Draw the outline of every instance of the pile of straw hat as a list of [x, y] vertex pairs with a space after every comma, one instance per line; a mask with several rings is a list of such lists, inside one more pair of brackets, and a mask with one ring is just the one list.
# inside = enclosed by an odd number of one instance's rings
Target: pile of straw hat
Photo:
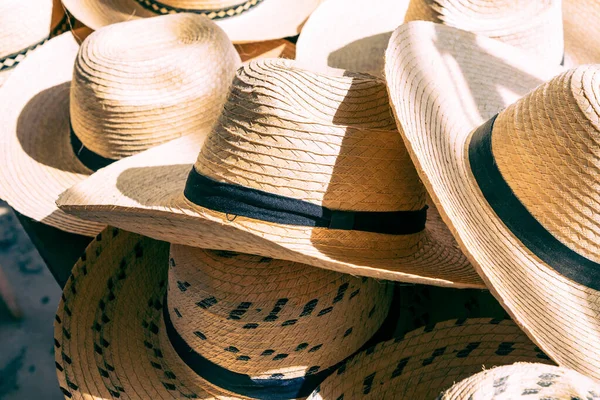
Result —
[[599, 3], [586, 0], [374, 0], [130, 0], [37, 0], [25, 3], [10, 0], [0, 20], [0, 196], [19, 213], [56, 229], [90, 237], [91, 243], [74, 266], [57, 311], [54, 346], [58, 382], [66, 399], [141, 399], [174, 398], [219, 399], [600, 399], [600, 64], [600, 44], [597, 39]]

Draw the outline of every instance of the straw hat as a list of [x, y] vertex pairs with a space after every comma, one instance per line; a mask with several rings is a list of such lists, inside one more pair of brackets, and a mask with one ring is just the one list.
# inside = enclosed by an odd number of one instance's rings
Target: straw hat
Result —
[[297, 59], [302, 65], [321, 72], [329, 67], [345, 69], [356, 72], [364, 72], [382, 76], [384, 67], [384, 52], [393, 30], [405, 21], [425, 20], [440, 23], [491, 37], [523, 49], [542, 58], [552, 64], [560, 64], [564, 54], [562, 27], [561, 0], [518, 1], [506, 0], [377, 0], [377, 6], [365, 7], [364, 0], [329, 0], [317, 8], [307, 22], [298, 40]]
[[468, 377], [486, 368], [501, 365], [507, 365], [519, 361], [551, 363], [548, 359], [511, 320], [480, 319], [466, 319], [445, 321], [432, 326], [424, 327], [408, 333], [404, 337], [377, 344], [350, 359], [320, 385], [308, 398], [309, 400], [398, 399], [432, 399], [455, 382]]
[[0, 196], [19, 212], [33, 219], [73, 233], [94, 236], [105, 225], [86, 222], [60, 212], [54, 203], [60, 193], [108, 163], [189, 133], [202, 136], [210, 129], [221, 109], [230, 83], [240, 60], [232, 44], [215, 24], [197, 15], [182, 14], [114, 25], [93, 33], [79, 46], [73, 34], [66, 34], [52, 40], [25, 60], [0, 91], [0, 191]]
[[108, 227], [92, 243], [74, 268], [58, 308], [55, 326], [56, 366], [61, 388], [67, 397], [115, 398], [121, 393], [132, 399], [148, 399], [173, 397], [206, 398], [206, 391], [216, 396], [255, 397], [264, 398], [268, 394], [281, 398], [305, 397], [342, 361], [357, 350], [374, 335], [386, 317], [391, 303], [391, 285], [366, 278], [362, 279], [301, 264], [249, 255], [172, 245], [169, 255], [169, 244]]
[[528, 399], [564, 399], [568, 400], [581, 399], [595, 399], [600, 398], [600, 385], [596, 382], [581, 374], [566, 368], [536, 363], [516, 363], [512, 365], [502, 366], [481, 372], [461, 381], [439, 396], [437, 400], [505, 400], [521, 398]]
[[576, 65], [596, 63], [600, 63], [600, 31], [598, 26], [600, 22], [600, 2], [593, 0], [562, 0], [563, 20], [565, 36], [564, 39], [566, 48], [568, 49], [566, 56], [566, 65]]
[[[558, 363], [596, 379], [600, 377], [600, 298], [598, 213], [600, 177], [597, 160], [599, 143], [597, 88], [600, 75], [598, 66], [583, 66], [554, 76], [553, 68], [535, 63], [516, 51], [465, 32], [425, 23], [414, 23], [399, 28], [392, 37], [386, 56], [386, 72], [390, 95], [404, 138], [421, 177], [451, 230], [496, 298], [543, 350]], [[538, 88], [513, 104], [520, 94], [540, 84]], [[448, 55], [448, 48], [461, 48], [454, 59]]]
[[75, 17], [94, 30], [111, 24], [130, 20], [184, 12], [202, 15], [216, 22], [227, 34], [234, 43], [254, 42], [275, 39], [297, 35], [306, 19], [322, 0], [161, 0], [64, 0], [63, 2], [67, 8]]
[[173, 143], [112, 165], [61, 195], [58, 204], [65, 211], [83, 218], [116, 226], [161, 240], [198, 247], [228, 250], [284, 259], [353, 274], [395, 280], [461, 287], [484, 287], [479, 277], [468, 264], [434, 208], [427, 210], [425, 193], [399, 135], [390, 109], [384, 82], [367, 75], [349, 74], [337, 76], [317, 74], [296, 67], [293, 61], [281, 59], [254, 61], [239, 69], [223, 112], [199, 153], [186, 144]]
[[51, 37], [56, 36], [69, 30], [73, 21], [65, 12], [60, 0], [30, 0], [26, 1], [16, 0], [3, 0], [0, 6], [0, 51], [0, 86], [8, 77], [13, 69], [32, 51], [47, 41]]

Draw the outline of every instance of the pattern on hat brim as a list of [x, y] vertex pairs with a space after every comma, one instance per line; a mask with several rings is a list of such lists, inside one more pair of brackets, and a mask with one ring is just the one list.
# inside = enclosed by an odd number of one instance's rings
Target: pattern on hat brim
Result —
[[[214, 20], [227, 34], [233, 43], [245, 43], [276, 39], [297, 35], [300, 31], [305, 20], [322, 0], [264, 0], [238, 14]], [[98, 29], [104, 26], [133, 19], [159, 16], [165, 14], [156, 12], [148, 0], [65, 0], [64, 3], [67, 9], [79, 20], [92, 29]], [[168, 11], [172, 13], [176, 11]]]
[[551, 363], [548, 357], [510, 320], [487, 319], [463, 319], [446, 321], [417, 329], [399, 338], [378, 344], [353, 357], [328, 378], [308, 398], [312, 400], [361, 399], [432, 399], [455, 382], [478, 372], [483, 368], [511, 364], [518, 361]]
[[[543, 262], [522, 244], [494, 212], [478, 187], [468, 162], [467, 149], [471, 132], [499, 111], [514, 102], [522, 95], [561, 72], [554, 67], [537, 63], [526, 55], [504, 46], [494, 45], [472, 35], [462, 33], [461, 45], [471, 47], [461, 55], [444, 61], [444, 52], [456, 46], [456, 39], [444, 34], [442, 28], [424, 24], [410, 24], [397, 30], [388, 49], [387, 77], [396, 115], [421, 177], [459, 242], [501, 304], [548, 355], [565, 366], [595, 378], [600, 376], [598, 321], [594, 316], [598, 309], [598, 292], [563, 276]], [[445, 154], [443, 163], [439, 156], [432, 156], [432, 151]], [[431, 127], [427, 135], [423, 134], [422, 125]], [[419, 49], [413, 45], [418, 34]], [[437, 65], [434, 73], [430, 65]], [[419, 101], [410, 101], [418, 95]]]

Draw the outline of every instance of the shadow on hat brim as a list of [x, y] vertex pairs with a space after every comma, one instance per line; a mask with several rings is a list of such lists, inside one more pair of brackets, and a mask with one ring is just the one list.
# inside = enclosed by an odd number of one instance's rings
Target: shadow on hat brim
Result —
[[[429, 209], [425, 233], [419, 236], [421, 251], [408, 257], [399, 257], [397, 249], [389, 248], [390, 240], [405, 241], [404, 237], [373, 233], [277, 224], [213, 211], [191, 203], [182, 195], [186, 180], [199, 151], [202, 140], [190, 138], [186, 142], [179, 139], [117, 162], [101, 170], [61, 195], [57, 203], [62, 210], [82, 218], [112, 225], [158, 239], [190, 246], [233, 251], [293, 261], [350, 274], [389, 280], [468, 288], [484, 288], [483, 283], [461, 253], [435, 209]], [[361, 241], [361, 235], [370, 235], [369, 240]], [[409, 248], [418, 245], [406, 239]]]
[[[243, 43], [269, 40], [298, 35], [306, 19], [322, 0], [264, 0], [260, 4], [237, 16], [221, 19], [215, 19], [214, 22], [225, 31], [233, 43]], [[152, 17], [160, 15], [146, 9], [135, 0], [64, 0], [63, 2], [66, 7], [75, 17], [86, 25], [95, 30], [107, 25], [134, 19]]]
[[[467, 159], [466, 147], [472, 131], [501, 110], [516, 101], [521, 96], [560, 73], [561, 69], [535, 60], [513, 48], [475, 35], [428, 23], [411, 23], [398, 29], [391, 39], [386, 58], [386, 74], [394, 110], [409, 151], [421, 178], [457, 240], [496, 298], [534, 341], [552, 358], [559, 363], [596, 379], [600, 377], [600, 325], [598, 321], [598, 292], [563, 277], [530, 252], [499, 219], [487, 202], [476, 182]], [[454, 46], [464, 49], [449, 57]]]
[[0, 130], [0, 197], [7, 201], [16, 211], [30, 218], [69, 232], [94, 237], [105, 225], [82, 220], [64, 213], [56, 207], [55, 201], [59, 194], [92, 173], [76, 157], [70, 142], [69, 115], [69, 93], [73, 67], [80, 43], [79, 31], [66, 33], [50, 40], [23, 60], [0, 90], [0, 119], [2, 123]]

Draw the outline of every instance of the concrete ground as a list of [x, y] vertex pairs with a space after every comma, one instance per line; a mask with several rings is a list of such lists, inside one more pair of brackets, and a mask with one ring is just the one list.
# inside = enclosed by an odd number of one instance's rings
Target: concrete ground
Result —
[[53, 322], [61, 291], [11, 210], [5, 203], [0, 202], [0, 266], [14, 293], [22, 314], [21, 319], [14, 319], [4, 303], [0, 300], [0, 400], [35, 399], [59, 400], [64, 398], [59, 389], [55, 374], [53, 338]]

